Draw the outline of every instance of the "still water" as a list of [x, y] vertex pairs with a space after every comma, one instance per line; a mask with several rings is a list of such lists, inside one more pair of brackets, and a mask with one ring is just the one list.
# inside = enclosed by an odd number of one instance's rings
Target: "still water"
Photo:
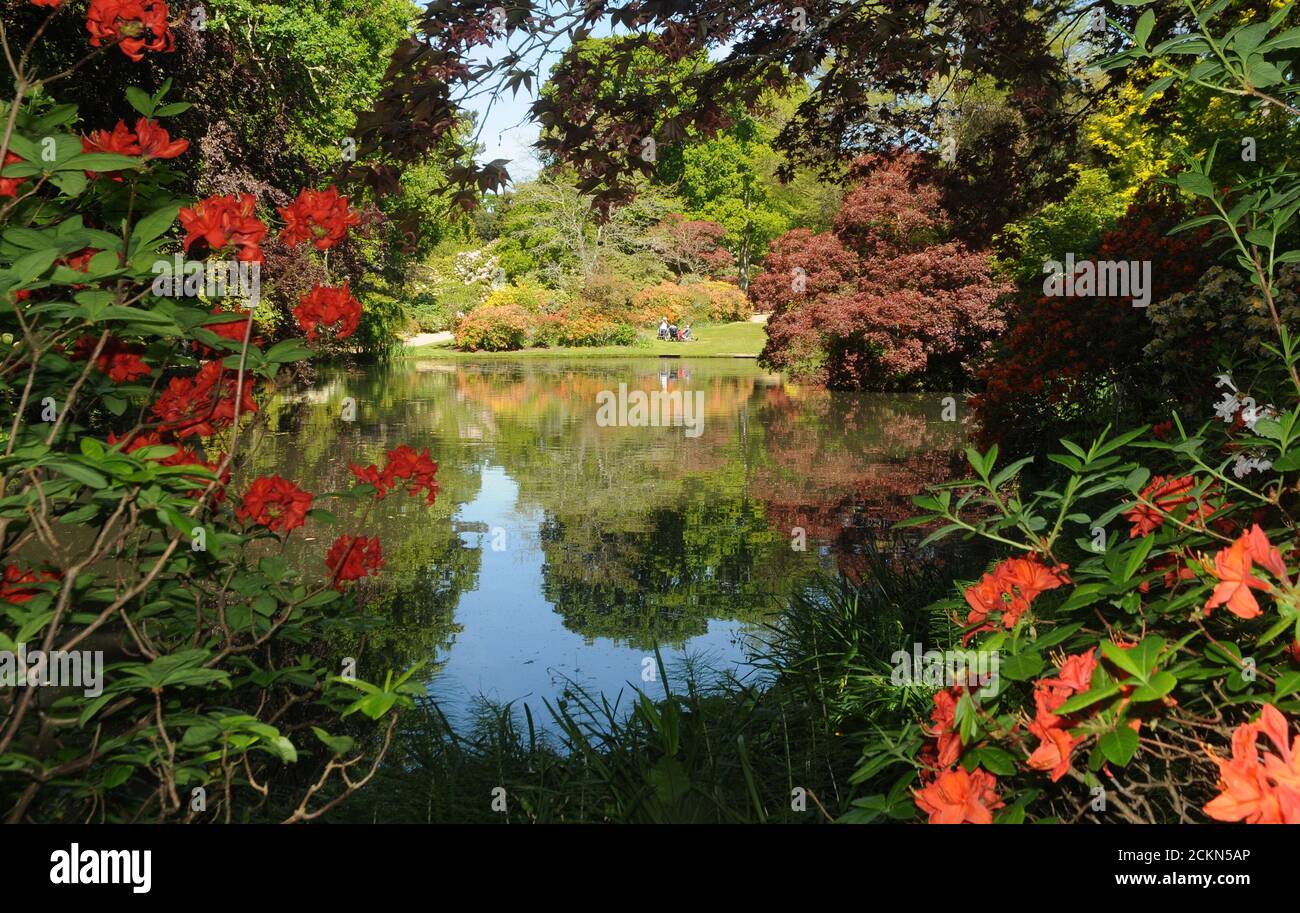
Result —
[[[313, 521], [290, 544], [291, 557], [308, 573], [324, 573], [321, 557], [338, 532], [380, 536], [387, 564], [365, 590], [366, 643], [355, 645], [368, 662], [399, 668], [421, 661], [430, 688], [453, 719], [468, 712], [477, 697], [541, 707], [572, 682], [612, 696], [634, 685], [659, 696], [663, 685], [642, 675], [657, 646], [670, 669], [688, 657], [721, 669], [743, 667], [747, 645], [786, 596], [818, 572], [854, 572], [865, 549], [888, 550], [899, 545], [890, 525], [910, 514], [910, 495], [948, 475], [964, 429], [944, 420], [940, 395], [845, 394], [791, 385], [742, 359], [567, 360], [411, 361], [321, 374], [310, 388], [278, 398], [269, 408], [270, 428], [254, 445], [257, 471], [278, 473], [319, 494], [345, 490], [352, 482], [347, 463], [384, 463], [384, 451], [404, 443], [430, 452], [439, 465], [437, 503], [392, 494], [365, 514], [362, 503], [319, 497], [316, 505], [337, 515], [337, 528]], [[635, 391], [703, 393], [702, 427], [607, 427], [597, 420], [599, 396], [624, 384]]]

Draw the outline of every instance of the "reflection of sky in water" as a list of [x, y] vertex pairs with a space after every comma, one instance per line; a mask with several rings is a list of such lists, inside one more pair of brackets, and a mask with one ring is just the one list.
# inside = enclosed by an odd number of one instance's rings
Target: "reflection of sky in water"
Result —
[[[554, 701], [569, 680], [612, 699], [622, 689], [625, 703], [632, 691], [629, 681], [656, 698], [664, 696], [662, 682], [642, 682], [641, 672], [646, 653], [601, 637], [590, 640], [564, 627], [562, 618], [542, 595], [543, 554], [537, 542], [541, 513], [520, 513], [516, 508], [518, 486], [500, 467], [485, 467], [480, 494], [458, 512], [456, 520], [486, 525], [486, 531], [460, 533], [466, 544], [481, 551], [480, 587], [462, 595], [454, 616], [461, 630], [432, 689], [450, 717], [460, 716], [475, 696], [501, 702], [529, 703], [536, 719], [543, 719], [542, 698]], [[711, 620], [706, 633], [689, 640], [684, 650], [661, 646], [661, 654], [670, 672], [683, 655], [700, 656], [716, 669], [733, 668], [744, 659], [737, 637], [747, 626], [740, 622]], [[504, 528], [506, 549], [492, 549], [493, 529]]]
[[[913, 513], [909, 496], [947, 475], [948, 453], [962, 438], [961, 425], [940, 420], [940, 396], [849, 395], [787, 385], [748, 362], [732, 360], [548, 360], [457, 363], [419, 360], [321, 373], [311, 387], [282, 398], [257, 454], [257, 472], [277, 472], [317, 492], [343, 491], [353, 483], [348, 462], [383, 462], [383, 451], [403, 443], [429, 449], [440, 466], [437, 504], [396, 494], [378, 503], [363, 521], [361, 504], [323, 502], [339, 513], [336, 527], [314, 520], [285, 548], [290, 561], [310, 577], [320, 574], [323, 548], [341, 532], [359, 531], [382, 539], [387, 566], [366, 588], [363, 617], [371, 626], [364, 648], [349, 634], [325, 645], [328, 662], [361, 647], [363, 659], [381, 671], [425, 661], [430, 690], [451, 718], [464, 721], [478, 698], [530, 706], [539, 725], [550, 722], [542, 701], [556, 699], [571, 682], [626, 706], [635, 687], [662, 697], [662, 681], [642, 682], [643, 663], [659, 644], [674, 691], [681, 691], [681, 663], [749, 676], [744, 640], [766, 632], [759, 623], [814, 572], [855, 568], [865, 546], [889, 547], [891, 523]], [[623, 383], [632, 389], [702, 391], [706, 411], [701, 437], [688, 437], [682, 427], [602, 427], [596, 421], [596, 396]], [[359, 404], [356, 422], [338, 420], [345, 397]], [[806, 552], [790, 548], [795, 528], [806, 531]], [[505, 532], [504, 549], [493, 550], [494, 527]]]

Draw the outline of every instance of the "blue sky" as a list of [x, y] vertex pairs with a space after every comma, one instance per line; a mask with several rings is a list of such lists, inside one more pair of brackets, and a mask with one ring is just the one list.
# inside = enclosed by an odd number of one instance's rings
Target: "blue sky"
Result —
[[[485, 149], [475, 157], [480, 163], [498, 159], [509, 159], [508, 170], [513, 181], [524, 181], [536, 176], [541, 168], [531, 144], [538, 138], [538, 125], [529, 119], [528, 112], [539, 86], [535, 84], [532, 91], [522, 88], [513, 97], [508, 90], [495, 97], [485, 94], [471, 99], [466, 107], [478, 115], [478, 123], [484, 124], [478, 139]], [[505, 40], [498, 40], [472, 56], [475, 62], [500, 59], [505, 50]], [[543, 81], [568, 43], [557, 43], [535, 74]], [[593, 28], [593, 37], [604, 37], [614, 33], [607, 22], [602, 22]], [[715, 60], [727, 54], [729, 44], [711, 49], [710, 57]]]

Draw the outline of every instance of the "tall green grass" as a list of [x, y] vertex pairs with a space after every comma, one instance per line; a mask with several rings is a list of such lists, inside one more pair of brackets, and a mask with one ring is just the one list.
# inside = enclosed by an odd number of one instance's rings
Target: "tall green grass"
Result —
[[952, 634], [947, 619], [930, 606], [950, 592], [953, 568], [918, 562], [901, 569], [875, 556], [859, 584], [835, 577], [821, 578], [797, 594], [753, 647], [754, 671], [744, 678], [695, 665], [659, 670], [668, 698], [657, 700], [636, 690], [616, 696], [593, 694], [572, 685], [557, 702], [543, 704], [544, 726], [529, 706], [481, 704], [470, 723], [455, 728], [431, 698], [406, 716], [389, 758], [372, 783], [335, 813], [334, 820], [392, 822], [810, 823], [854, 818], [863, 797], [881, 787], [869, 778], [855, 777], [865, 744], [929, 707], [929, 691], [892, 685], [890, 654], [915, 642], [944, 645]]

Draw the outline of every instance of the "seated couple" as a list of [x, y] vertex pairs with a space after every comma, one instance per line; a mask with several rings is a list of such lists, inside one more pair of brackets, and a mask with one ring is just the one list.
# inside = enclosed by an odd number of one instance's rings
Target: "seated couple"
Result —
[[687, 324], [680, 331], [676, 323], [669, 323], [666, 317], [661, 317], [661, 320], [658, 331], [658, 339], [662, 340], [681, 341], [686, 341], [691, 339], [691, 325]]

